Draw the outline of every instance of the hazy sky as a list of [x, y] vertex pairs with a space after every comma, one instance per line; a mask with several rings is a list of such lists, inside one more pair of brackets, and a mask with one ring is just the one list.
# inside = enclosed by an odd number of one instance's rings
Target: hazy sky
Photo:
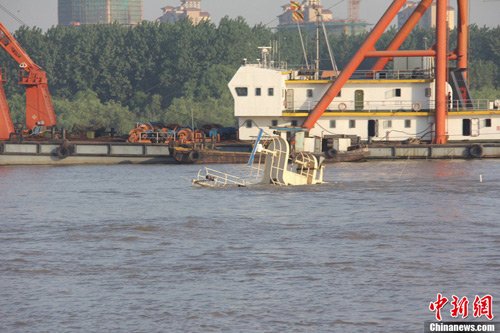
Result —
[[[287, 0], [202, 0], [202, 8], [211, 14], [213, 22], [218, 23], [220, 19], [226, 15], [233, 18], [241, 15], [252, 25], [259, 23], [269, 24], [272, 28], [278, 23], [276, 18], [281, 12], [281, 6], [289, 1]], [[0, 0], [0, 4], [16, 15], [20, 19], [29, 26], [37, 26], [46, 29], [57, 24], [57, 0]], [[500, 24], [500, 0], [470, 0], [471, 6], [471, 21], [479, 25], [496, 26]], [[388, 0], [361, 0], [361, 17], [371, 23], [375, 23], [392, 1]], [[144, 20], [154, 20], [161, 15], [161, 7], [168, 5], [178, 6], [180, 0], [144, 0]], [[345, 18], [347, 14], [347, 0], [323, 0], [322, 5], [327, 8], [333, 6], [332, 10], [336, 18]], [[10, 17], [0, 6], [0, 21], [11, 30], [16, 30], [20, 24]], [[456, 7], [456, 1], [450, 0], [450, 4]]]

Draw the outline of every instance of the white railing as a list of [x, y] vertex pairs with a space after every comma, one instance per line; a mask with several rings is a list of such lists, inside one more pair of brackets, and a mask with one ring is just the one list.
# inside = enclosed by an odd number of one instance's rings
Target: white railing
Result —
[[[390, 100], [384, 100], [364, 101], [361, 107], [357, 108], [356, 102], [352, 100], [346, 101], [335, 101], [329, 105], [329, 107], [325, 112], [350, 112], [354, 111], [367, 112], [413, 112], [435, 110], [435, 101], [427, 99], [418, 101], [412, 100], [400, 100], [396, 101]], [[500, 100], [475, 99], [466, 101], [464, 107], [460, 101], [455, 101], [449, 102], [448, 108], [449, 112], [466, 111], [500, 110]], [[298, 107], [293, 109], [287, 109], [286, 112], [311, 112], [318, 103], [320, 101], [307, 101]]]
[[469, 100], [465, 100], [464, 105], [459, 101], [452, 101], [449, 106], [449, 112], [458, 111], [482, 110], [500, 110], [500, 99], [493, 100], [483, 99], [473, 99]]
[[433, 79], [433, 70], [424, 70], [416, 69], [414, 70], [385, 70], [381, 71], [361, 70], [354, 72], [350, 79], [370, 79], [377, 80], [384, 79], [397, 80], [420, 79]]
[[214, 187], [237, 186], [243, 187], [247, 186], [247, 182], [243, 179], [233, 175], [223, 172], [205, 167], [205, 168], [198, 171], [197, 178], [193, 179], [193, 184], [204, 186]]
[[[391, 100], [369, 101], [363, 102], [362, 107], [357, 108], [357, 103], [352, 100], [347, 101], [335, 101], [329, 105], [329, 107], [325, 112], [350, 112], [354, 111], [371, 112], [377, 112], [381, 111], [388, 112], [392, 112], [411, 111], [415, 112], [423, 110], [427, 110], [431, 108], [429, 100], [416, 101], [406, 100], [401, 100], [395, 101]], [[288, 109], [287, 112], [308, 112], [312, 111], [319, 101], [307, 101], [299, 107], [295, 109]]]

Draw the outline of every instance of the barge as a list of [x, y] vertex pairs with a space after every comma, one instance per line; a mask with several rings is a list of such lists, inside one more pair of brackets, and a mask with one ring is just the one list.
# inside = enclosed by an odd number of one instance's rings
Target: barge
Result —
[[171, 164], [176, 163], [168, 146], [141, 144], [113, 143], [88, 143], [90, 142], [60, 143], [26, 142], [18, 143], [4, 142], [0, 144], [0, 165], [64, 165], [87, 164], [151, 164], [156, 163]]
[[[500, 158], [500, 99], [478, 100], [471, 98], [468, 86], [468, 0], [458, 0], [459, 16], [456, 50], [448, 50], [448, 32], [446, 28], [445, 2], [437, 1], [436, 46], [427, 50], [399, 50], [405, 39], [431, 4], [432, 0], [422, 0], [386, 50], [376, 51], [376, 43], [406, 0], [394, 0], [391, 5], [345, 68], [341, 72], [332, 64], [332, 70], [321, 70], [318, 50], [315, 65], [292, 69], [280, 60], [276, 47], [261, 47], [261, 56], [257, 64], [249, 64], [246, 58], [228, 85], [235, 102], [234, 114], [238, 122], [238, 134], [241, 141], [251, 143], [261, 130], [269, 135], [278, 128], [289, 130], [286, 138], [293, 148], [294, 153], [307, 152], [327, 157], [326, 161], [335, 162], [372, 159], [420, 158], [424, 159], [475, 158]], [[146, 132], [135, 133], [139, 141], [144, 133], [152, 142], [118, 143], [92, 142], [0, 142], [0, 165], [27, 164], [47, 164], [58, 165], [94, 163], [103, 164], [140, 163], [246, 163], [251, 152], [224, 151], [215, 146], [208, 149], [197, 146], [173, 146], [165, 144], [165, 136], [150, 138]], [[51, 106], [47, 112], [27, 113], [27, 128], [35, 129], [39, 123], [49, 127], [55, 124]], [[14, 129], [10, 121], [1, 121], [4, 126], [0, 138], [8, 138]], [[379, 58], [370, 70], [359, 70], [361, 63], [368, 58]], [[40, 87], [44, 92], [47, 84], [44, 79]], [[393, 68], [386, 68], [388, 61], [393, 61]], [[9, 119], [7, 110], [2, 112], [3, 118]], [[45, 120], [40, 117], [45, 114], [52, 115]], [[4, 30], [4, 35], [14, 40]], [[32, 68], [39, 68], [30, 63]]]
[[[231, 151], [226, 151], [214, 149], [193, 149], [184, 147], [174, 148], [159, 144], [102, 143], [94, 142], [73, 142], [65, 147], [60, 143], [26, 142], [20, 143], [4, 142], [0, 144], [0, 166], [13, 165], [71, 165], [94, 164], [204, 164], [243, 164], [248, 162], [251, 152]], [[461, 159], [500, 158], [500, 143], [491, 142], [487, 143], [469, 143], [465, 142], [442, 145], [426, 144], [376, 143], [367, 145], [362, 154], [358, 152], [350, 153], [341, 153], [325, 159], [325, 163], [350, 162], [370, 160], [390, 159]]]

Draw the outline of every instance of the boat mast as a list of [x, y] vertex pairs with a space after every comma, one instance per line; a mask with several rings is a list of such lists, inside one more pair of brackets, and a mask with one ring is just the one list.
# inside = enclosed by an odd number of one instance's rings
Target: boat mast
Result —
[[317, 80], [319, 79], [320, 67], [320, 44], [319, 46], [320, 40], [320, 21], [321, 15], [319, 9], [319, 0], [318, 1], [318, 3], [313, 5], [314, 10], [315, 8], [316, 14], [316, 50], [315, 71], [315, 79]]
[[300, 25], [299, 21], [296, 21], [297, 26], [300, 38], [302, 49], [304, 57], [305, 62], [306, 64], [306, 68], [309, 69], [309, 64], [307, 56], [307, 54], [306, 50], [302, 33], [300, 26]]

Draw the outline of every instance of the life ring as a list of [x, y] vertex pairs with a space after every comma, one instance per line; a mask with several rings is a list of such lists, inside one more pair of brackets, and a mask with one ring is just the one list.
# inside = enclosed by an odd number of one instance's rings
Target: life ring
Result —
[[194, 150], [190, 152], [188, 156], [188, 161], [192, 163], [193, 163], [199, 160], [200, 158], [201, 157], [199, 152]]
[[345, 111], [347, 109], [347, 105], [344, 103], [339, 103], [338, 105], [338, 109], [341, 111]]
[[328, 150], [324, 153], [326, 157], [332, 159], [330, 158], [334, 158], [337, 154], [337, 150], [333, 148], [332, 148]]
[[413, 111], [420, 111], [422, 107], [420, 103], [413, 103], [412, 106]]
[[484, 150], [482, 145], [478, 144], [473, 144], [475, 145], [471, 145], [468, 150], [469, 156], [472, 158], [479, 158], [483, 157]]

